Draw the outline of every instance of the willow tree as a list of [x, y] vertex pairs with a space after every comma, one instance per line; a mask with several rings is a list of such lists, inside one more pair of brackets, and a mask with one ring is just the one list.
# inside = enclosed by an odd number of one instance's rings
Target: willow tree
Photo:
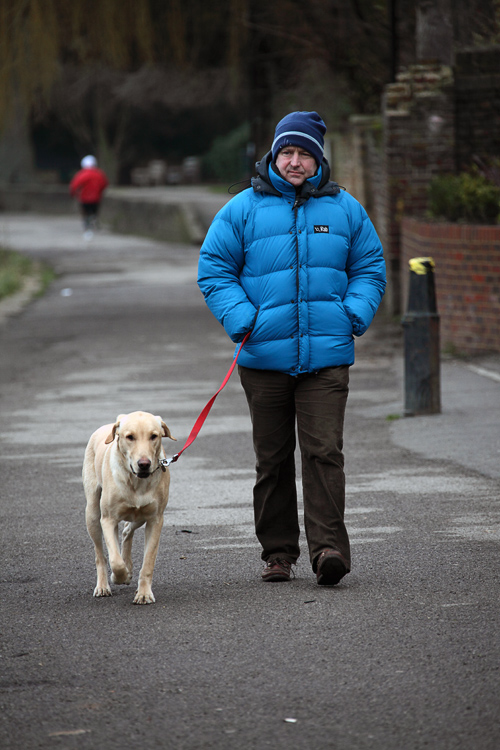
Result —
[[241, 45], [235, 36], [240, 26], [226, 21], [241, 11], [241, 0], [223, 0], [215, 10], [199, 0], [70, 0], [2, 0], [0, 7], [0, 179], [9, 181], [26, 180], [32, 171], [32, 158], [29, 134], [29, 117], [51, 107], [54, 90], [59, 98], [57, 106], [65, 111], [65, 121], [80, 133], [85, 126], [79, 119], [79, 110], [74, 101], [75, 111], [70, 111], [71, 101], [61, 103], [61, 87], [57, 92], [57, 85], [78, 78], [78, 83], [71, 91], [76, 98], [76, 89], [93, 95], [92, 141], [103, 157], [109, 159], [112, 149], [108, 140], [106, 120], [110, 107], [108, 92], [111, 78], [116, 82], [121, 74], [131, 73], [146, 65], [154, 66], [168, 64], [194, 71], [207, 62], [236, 59]]
[[33, 167], [29, 128], [30, 116], [33, 110], [43, 107], [49, 100], [53, 85], [61, 75], [64, 65], [71, 61], [78, 65], [85, 65], [92, 61], [98, 61], [118, 69], [124, 69], [131, 64], [133, 54], [147, 60], [151, 53], [152, 33], [148, 2], [128, 0], [106, 0], [102, 2], [86, 0], [3, 0], [0, 6], [0, 124], [2, 135], [0, 143], [0, 179], [10, 181], [24, 181], [31, 175]]

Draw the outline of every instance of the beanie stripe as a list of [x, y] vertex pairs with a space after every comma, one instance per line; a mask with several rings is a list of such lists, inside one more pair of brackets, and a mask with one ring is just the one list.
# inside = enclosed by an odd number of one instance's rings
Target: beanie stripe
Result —
[[283, 118], [277, 125], [275, 130], [274, 139], [271, 150], [273, 161], [275, 161], [281, 148], [288, 146], [294, 146], [302, 148], [310, 153], [319, 165], [323, 159], [324, 149], [324, 137], [326, 130], [326, 125], [317, 112], [293, 112]]
[[307, 134], [303, 132], [299, 131], [289, 131], [282, 133], [274, 140], [272, 145], [272, 149], [274, 149], [276, 142], [284, 139], [288, 136], [299, 136], [302, 138], [308, 139], [315, 143], [322, 153], [324, 149], [323, 145], [318, 140]]

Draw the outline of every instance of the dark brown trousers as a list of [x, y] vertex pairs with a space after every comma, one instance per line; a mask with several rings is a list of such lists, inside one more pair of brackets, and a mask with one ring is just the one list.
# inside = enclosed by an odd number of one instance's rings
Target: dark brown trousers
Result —
[[254, 491], [254, 507], [256, 534], [262, 547], [262, 559], [267, 561], [280, 557], [294, 564], [300, 555], [295, 463], [296, 427], [301, 454], [305, 529], [311, 563], [315, 571], [317, 558], [324, 549], [337, 549], [350, 564], [350, 550], [348, 534], [344, 523], [345, 485], [343, 445], [344, 413], [348, 394], [349, 366], [326, 368], [317, 372], [294, 377], [280, 372], [247, 368], [239, 366], [239, 373], [249, 406], [252, 422], [257, 476]]

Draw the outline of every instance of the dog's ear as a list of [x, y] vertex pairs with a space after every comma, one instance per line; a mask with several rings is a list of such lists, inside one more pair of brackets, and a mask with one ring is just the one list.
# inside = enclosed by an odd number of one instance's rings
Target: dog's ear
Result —
[[112, 443], [116, 435], [116, 432], [120, 425], [121, 420], [122, 420], [125, 415], [122, 414], [117, 417], [115, 424], [114, 424], [111, 432], [108, 436], [105, 441], [105, 444], [109, 444]]
[[156, 419], [160, 422], [162, 429], [163, 433], [163, 437], [167, 437], [176, 442], [176, 438], [172, 436], [171, 432], [166, 424], [160, 416], [156, 416]]

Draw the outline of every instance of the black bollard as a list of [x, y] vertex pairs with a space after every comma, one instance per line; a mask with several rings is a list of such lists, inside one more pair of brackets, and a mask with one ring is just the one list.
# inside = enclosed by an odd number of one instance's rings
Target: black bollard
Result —
[[408, 309], [402, 320], [404, 331], [405, 379], [405, 416], [433, 414], [441, 412], [440, 393], [440, 365], [439, 320], [436, 303], [434, 277], [434, 262], [432, 258], [414, 258], [409, 261], [410, 269]]

